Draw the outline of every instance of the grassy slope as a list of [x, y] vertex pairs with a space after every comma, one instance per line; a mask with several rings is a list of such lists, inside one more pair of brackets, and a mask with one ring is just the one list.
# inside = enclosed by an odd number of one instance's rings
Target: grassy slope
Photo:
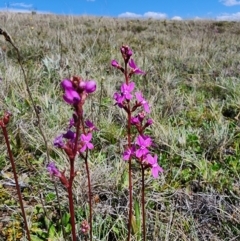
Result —
[[[12, 37], [21, 52], [31, 91], [37, 104], [41, 109], [41, 119], [44, 131], [49, 143], [51, 158], [56, 161], [60, 170], [68, 166], [66, 157], [52, 146], [53, 138], [66, 129], [72, 111], [63, 102], [61, 97], [60, 80], [71, 75], [79, 75], [87, 79], [95, 79], [98, 83], [98, 91], [86, 105], [86, 116], [95, 121], [100, 129], [95, 138], [95, 151], [91, 153], [91, 167], [92, 179], [96, 201], [94, 205], [94, 235], [97, 240], [124, 240], [126, 236], [127, 199], [126, 166], [121, 160], [122, 146], [124, 135], [125, 116], [113, 104], [112, 95], [123, 79], [120, 73], [111, 68], [110, 63], [112, 59], [122, 60], [118, 48], [123, 44], [128, 44], [134, 51], [134, 58], [140, 68], [147, 72], [146, 77], [134, 76], [134, 80], [143, 91], [152, 106], [151, 116], [156, 124], [148, 131], [154, 137], [159, 160], [165, 171], [158, 180], [152, 180], [151, 176], [147, 175], [146, 185], [148, 240], [237, 240], [240, 234], [239, 191], [240, 152], [239, 143], [240, 82], [240, 23], [230, 22], [196, 21], [182, 21], [128, 20], [104, 18], [40, 15], [8, 14], [0, 13], [1, 25]], [[59, 219], [53, 185], [45, 169], [46, 159], [44, 142], [35, 124], [36, 118], [33, 112], [14, 50], [4, 40], [0, 40], [1, 49], [0, 75], [2, 79], [0, 93], [0, 109], [12, 111], [13, 116], [9, 129], [12, 146], [20, 175], [31, 187], [24, 190], [25, 199], [32, 231], [44, 240], [48, 234], [41, 234], [36, 228], [46, 229], [41, 201], [49, 213], [46, 217], [53, 221]], [[0, 182], [0, 228], [1, 235], [17, 241], [17, 235], [21, 236], [21, 230], [17, 221], [19, 211], [16, 207], [16, 198], [14, 190], [4, 184], [7, 179], [2, 174]], [[76, 181], [75, 191], [77, 207], [76, 214], [78, 222], [85, 218], [87, 197], [84, 165], [80, 160], [76, 165], [79, 171]], [[0, 144], [0, 168], [7, 175], [11, 171], [3, 140]], [[137, 165], [134, 171], [134, 189], [136, 200], [140, 199], [139, 171]], [[59, 185], [63, 213], [67, 212], [67, 202], [65, 189]], [[61, 240], [60, 228], [56, 226], [56, 240]]]

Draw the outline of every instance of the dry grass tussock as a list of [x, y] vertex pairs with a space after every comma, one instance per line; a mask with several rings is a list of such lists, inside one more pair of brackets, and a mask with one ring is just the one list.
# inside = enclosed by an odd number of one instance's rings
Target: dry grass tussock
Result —
[[[39, 107], [41, 122], [49, 147], [50, 156], [62, 170], [68, 165], [68, 161], [61, 151], [53, 147], [52, 140], [66, 129], [72, 111], [63, 102], [60, 81], [73, 75], [79, 75], [86, 79], [95, 79], [98, 84], [98, 91], [87, 103], [85, 115], [93, 120], [100, 130], [94, 137], [95, 148], [90, 157], [90, 164], [93, 187], [94, 207], [94, 223], [93, 234], [96, 240], [125, 240], [127, 233], [127, 166], [122, 160], [121, 155], [125, 141], [125, 116], [113, 104], [112, 96], [122, 81], [122, 75], [110, 66], [111, 59], [120, 59], [119, 48], [122, 44], [128, 44], [133, 49], [135, 62], [148, 73], [144, 77], [134, 76], [134, 80], [150, 102], [152, 109], [151, 117], [154, 121], [154, 126], [148, 130], [154, 138], [160, 164], [164, 169], [163, 175], [155, 181], [148, 173], [146, 179], [147, 240], [220, 241], [240, 240], [240, 147], [239, 143], [240, 123], [239, 115], [240, 109], [240, 22], [184, 21], [131, 20], [108, 18], [0, 13], [0, 27], [9, 33], [14, 43], [19, 49], [29, 85], [35, 104]], [[48, 240], [46, 217], [48, 222], [57, 223], [59, 218], [59, 211], [53, 185], [46, 170], [46, 147], [37, 126], [36, 119], [26, 88], [15, 50], [1, 37], [0, 42], [0, 110], [10, 110], [13, 115], [9, 128], [11, 145], [15, 158], [23, 188], [23, 192], [31, 233], [41, 240]], [[0, 140], [0, 240], [24, 240], [14, 187], [10, 185], [11, 171], [3, 139]], [[78, 226], [88, 213], [86, 175], [83, 162], [79, 161], [76, 165], [79, 171], [75, 183], [76, 218]], [[133, 172], [135, 207], [140, 204], [139, 170], [137, 165]], [[63, 187], [57, 182], [61, 199], [62, 213], [67, 213], [67, 197]], [[61, 230], [56, 223], [54, 240], [63, 240]], [[137, 236], [133, 235], [132, 240], [137, 240]]]

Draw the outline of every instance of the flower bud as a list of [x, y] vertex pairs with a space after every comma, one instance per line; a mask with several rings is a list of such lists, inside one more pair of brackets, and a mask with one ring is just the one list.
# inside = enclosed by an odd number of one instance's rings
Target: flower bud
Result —
[[87, 93], [91, 93], [95, 91], [96, 89], [96, 82], [93, 80], [91, 80], [87, 82], [86, 81], [85, 90]]
[[62, 88], [65, 90], [71, 88], [69, 89], [73, 88], [72, 82], [70, 80], [66, 79], [62, 81], [61, 84]]

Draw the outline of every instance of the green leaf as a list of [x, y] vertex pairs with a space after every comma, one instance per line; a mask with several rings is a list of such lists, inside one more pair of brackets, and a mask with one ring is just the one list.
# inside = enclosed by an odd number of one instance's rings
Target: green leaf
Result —
[[44, 231], [40, 228], [36, 227], [32, 226], [34, 227], [31, 227], [31, 232], [35, 233], [41, 236], [43, 232]]
[[134, 234], [138, 233], [137, 232], [137, 226], [136, 219], [134, 215], [132, 215], [131, 222], [132, 229]]
[[56, 194], [54, 193], [48, 193], [46, 196], [46, 200], [47, 202], [51, 202], [51, 201], [55, 200], [56, 196]]
[[113, 227], [112, 229], [115, 234], [119, 235], [120, 232], [118, 228], [114, 226]]
[[125, 169], [122, 175], [119, 183], [118, 186], [119, 191], [121, 191], [126, 188], [128, 188], [129, 182], [128, 177], [128, 173], [127, 169]]
[[70, 218], [70, 214], [68, 213], [64, 213], [62, 217], [62, 221], [64, 226], [66, 226], [69, 222]]
[[49, 229], [49, 238], [51, 238], [55, 237], [56, 233], [56, 230], [53, 224], [52, 224]]
[[45, 215], [44, 220], [44, 222], [47, 228], [48, 230], [49, 228], [52, 223]]
[[137, 240], [140, 240], [141, 236], [141, 217], [140, 208], [140, 204], [138, 200], [134, 200], [134, 204], [135, 218], [135, 223], [136, 221], [135, 228], [135, 233], [137, 236]]
[[65, 227], [65, 231], [66, 233], [70, 233], [71, 231], [71, 224], [69, 222]]
[[31, 241], [42, 241], [44, 240], [35, 235], [31, 235], [30, 238], [31, 236]]
[[140, 209], [140, 205], [138, 201], [139, 200], [134, 200], [134, 208], [136, 219], [136, 223], [139, 228], [141, 224]]

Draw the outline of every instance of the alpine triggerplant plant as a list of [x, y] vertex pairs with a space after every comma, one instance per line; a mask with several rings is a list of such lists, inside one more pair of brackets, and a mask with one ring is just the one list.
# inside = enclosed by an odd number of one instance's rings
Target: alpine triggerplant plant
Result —
[[[148, 103], [145, 99], [140, 91], [136, 91], [134, 96], [135, 84], [131, 79], [134, 74], [141, 75], [146, 74], [136, 64], [132, 57], [133, 52], [127, 45], [123, 45], [120, 49], [124, 62], [124, 66], [121, 66], [116, 60], [112, 60], [111, 64], [113, 67], [118, 69], [124, 74], [125, 80], [122, 84], [119, 91], [115, 93], [113, 97], [115, 101], [115, 105], [122, 109], [126, 112], [127, 116], [127, 145], [123, 154], [123, 160], [128, 161], [129, 165], [129, 209], [128, 232], [128, 240], [130, 240], [131, 228], [133, 212], [132, 209], [132, 176], [131, 172], [132, 160], [134, 159], [140, 164], [142, 172], [142, 212], [143, 240], [146, 240], [145, 211], [144, 188], [144, 170], [151, 167], [151, 171], [154, 178], [158, 178], [159, 172], [163, 172], [163, 170], [158, 164], [157, 159], [157, 155], [152, 156], [150, 149], [152, 146], [153, 141], [150, 136], [144, 134], [145, 129], [153, 124], [153, 120], [147, 117], [150, 112], [150, 107]], [[138, 134], [134, 140], [132, 133], [132, 128], [136, 128]]]
[[88, 151], [93, 149], [94, 145], [91, 143], [92, 135], [92, 131], [98, 130], [90, 120], [84, 120], [84, 114], [83, 107], [86, 100], [89, 94], [95, 92], [96, 88], [96, 82], [93, 80], [85, 81], [81, 78], [77, 76], [74, 76], [70, 79], [66, 79], [61, 82], [61, 85], [64, 91], [63, 98], [66, 103], [71, 105], [73, 109], [72, 117], [69, 122], [68, 129], [65, 133], [60, 135], [55, 138], [54, 142], [54, 146], [63, 150], [66, 154], [68, 158], [70, 166], [69, 171], [69, 176], [67, 177], [65, 171], [59, 171], [56, 166], [54, 162], [48, 163], [47, 168], [51, 176], [58, 178], [68, 191], [69, 204], [69, 208], [71, 220], [72, 230], [72, 240], [77, 241], [75, 226], [74, 208], [73, 193], [73, 182], [76, 175], [74, 164], [78, 157], [79, 157], [85, 161], [86, 169], [88, 180], [89, 211], [89, 226], [86, 220], [84, 220], [84, 229], [82, 226], [81, 230], [84, 230], [84, 234], [86, 235], [90, 232], [90, 240], [92, 240], [92, 215], [91, 192], [90, 174], [88, 164]]

